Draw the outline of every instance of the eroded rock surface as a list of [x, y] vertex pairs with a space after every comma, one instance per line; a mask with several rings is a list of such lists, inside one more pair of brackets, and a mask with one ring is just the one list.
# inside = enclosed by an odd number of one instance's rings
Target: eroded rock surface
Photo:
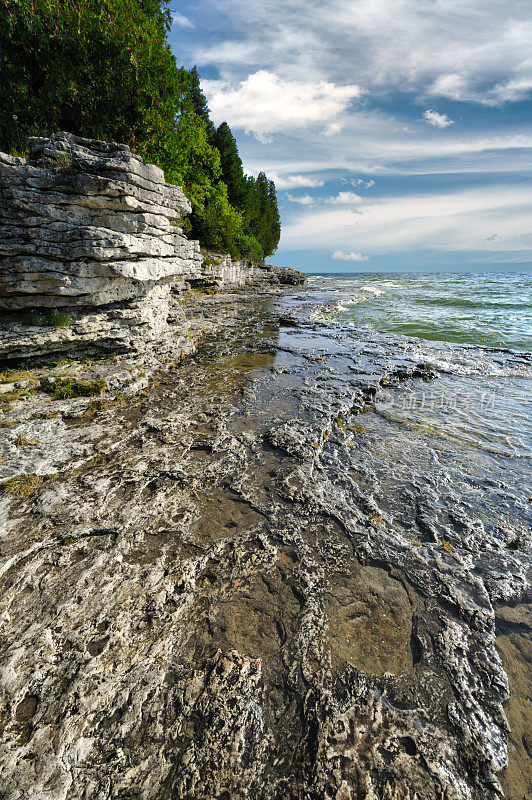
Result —
[[[0, 495], [2, 572], [1, 720], [0, 797], [43, 800], [123, 798], [205, 800], [502, 800], [499, 775], [507, 763], [507, 678], [495, 646], [495, 602], [507, 609], [529, 593], [526, 514], [520, 490], [501, 481], [487, 518], [486, 461], [455, 464], [452, 483], [446, 478], [445, 448], [408, 430], [400, 432], [374, 405], [379, 390], [432, 381], [432, 367], [407, 356], [396, 358], [397, 342], [304, 325], [279, 330], [270, 301], [218, 296], [196, 302], [197, 327], [208, 327], [209, 317], [225, 315], [226, 327], [202, 343], [194, 362], [160, 374], [144, 394], [88, 417], [72, 402], [50, 400], [48, 410], [59, 409], [63, 441], [77, 442], [75, 454], [61, 448], [47, 458], [47, 478], [32, 495]], [[13, 451], [7, 449], [1, 475], [8, 478]]]

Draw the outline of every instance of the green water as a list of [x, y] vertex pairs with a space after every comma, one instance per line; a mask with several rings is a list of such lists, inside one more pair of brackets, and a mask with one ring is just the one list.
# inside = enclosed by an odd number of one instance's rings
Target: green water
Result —
[[327, 274], [309, 276], [309, 285], [317, 291], [319, 296], [319, 315], [341, 323], [399, 333], [428, 340], [532, 351], [532, 272], [519, 273], [429, 274], [399, 274], [387, 273]]

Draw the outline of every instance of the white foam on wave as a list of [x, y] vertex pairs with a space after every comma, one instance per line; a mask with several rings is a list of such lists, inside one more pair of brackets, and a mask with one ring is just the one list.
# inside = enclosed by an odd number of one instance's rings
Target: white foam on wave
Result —
[[439, 352], [435, 347], [415, 347], [410, 355], [419, 360], [428, 362], [434, 368], [440, 371], [463, 376], [481, 376], [491, 378], [517, 377], [532, 378], [532, 363], [526, 360], [513, 359], [506, 354], [504, 359], [497, 359], [496, 353], [488, 350], [483, 351], [475, 348], [465, 348], [458, 345], [454, 347], [449, 347]]
[[380, 296], [385, 293], [385, 290], [376, 287], [372, 285], [363, 285], [359, 287], [358, 286], [358, 290], [364, 292], [375, 295], [376, 296]]

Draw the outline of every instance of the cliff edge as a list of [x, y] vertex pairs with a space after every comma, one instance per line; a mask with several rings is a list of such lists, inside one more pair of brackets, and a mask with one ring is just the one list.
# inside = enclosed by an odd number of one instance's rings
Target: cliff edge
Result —
[[[253, 285], [262, 286], [303, 283], [305, 276], [297, 271], [243, 261], [235, 261], [226, 255], [202, 254], [199, 243], [186, 238], [179, 222], [192, 208], [181, 187], [165, 183], [163, 172], [156, 165], [146, 164], [125, 145], [82, 138], [63, 132], [47, 138], [31, 138], [28, 158], [0, 155], [0, 360], [18, 359], [44, 355], [98, 351], [111, 352], [143, 351], [162, 344], [184, 320], [178, 297], [192, 287], [205, 286], [215, 290]], [[63, 325], [52, 324], [61, 318]]]

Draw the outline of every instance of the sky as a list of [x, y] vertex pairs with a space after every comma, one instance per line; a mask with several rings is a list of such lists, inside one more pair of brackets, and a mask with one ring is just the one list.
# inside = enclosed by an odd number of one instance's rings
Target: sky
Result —
[[172, 3], [173, 23], [168, 39], [180, 65], [197, 66], [215, 125], [227, 120], [235, 136], [246, 172], [256, 175], [261, 169], [276, 182], [282, 225], [281, 243], [270, 262], [316, 272], [532, 270], [532, 0], [347, 0], [198, 0]]

